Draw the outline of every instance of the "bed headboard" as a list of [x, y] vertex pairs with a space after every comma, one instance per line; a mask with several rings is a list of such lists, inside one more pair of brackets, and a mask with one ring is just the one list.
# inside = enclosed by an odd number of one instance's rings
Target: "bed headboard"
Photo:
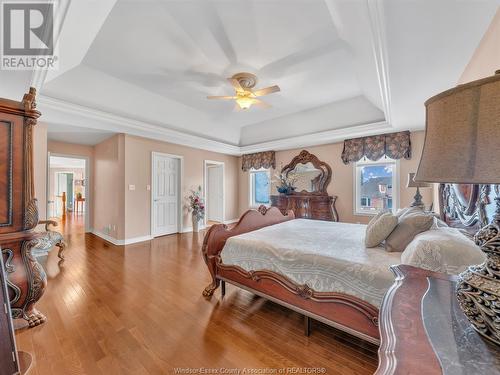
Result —
[[472, 234], [476, 232], [490, 221], [495, 209], [494, 197], [500, 196], [499, 185], [483, 185], [461, 184], [440, 184], [439, 191], [439, 200], [441, 219], [451, 226], [465, 229]]

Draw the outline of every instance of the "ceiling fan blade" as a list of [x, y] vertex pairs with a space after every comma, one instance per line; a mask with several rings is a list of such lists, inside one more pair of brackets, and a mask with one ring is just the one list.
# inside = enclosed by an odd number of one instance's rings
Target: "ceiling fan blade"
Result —
[[273, 107], [270, 104], [266, 103], [261, 100], [257, 99], [254, 99], [254, 101], [253, 105], [254, 105], [261, 108], [267, 109]]
[[228, 78], [228, 80], [237, 92], [245, 92], [245, 89], [240, 85], [239, 81], [233, 78]]
[[232, 100], [237, 98], [234, 96], [207, 96], [207, 99], [217, 99]]
[[253, 91], [253, 94], [256, 96], [262, 96], [270, 94], [275, 92], [279, 92], [280, 91], [280, 87], [276, 85], [274, 85], [269, 87], [261, 89], [260, 89]]

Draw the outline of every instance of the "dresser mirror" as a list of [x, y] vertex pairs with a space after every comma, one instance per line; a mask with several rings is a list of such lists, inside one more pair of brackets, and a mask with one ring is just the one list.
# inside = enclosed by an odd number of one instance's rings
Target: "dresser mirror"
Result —
[[303, 150], [300, 154], [293, 158], [294, 159], [280, 171], [288, 177], [292, 177], [295, 193], [312, 194], [327, 194], [327, 187], [331, 180], [332, 172], [330, 166], [324, 162], [321, 161], [314, 155], [305, 150]]
[[323, 173], [320, 169], [315, 168], [311, 162], [303, 163], [297, 164], [295, 168], [290, 172], [295, 175], [296, 179], [294, 185], [297, 191], [314, 192], [319, 190], [318, 185], [320, 181], [321, 177]]

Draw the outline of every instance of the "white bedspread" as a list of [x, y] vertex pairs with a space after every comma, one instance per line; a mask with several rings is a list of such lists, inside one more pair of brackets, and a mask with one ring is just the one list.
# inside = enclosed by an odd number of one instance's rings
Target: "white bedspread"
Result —
[[401, 263], [401, 253], [390, 253], [381, 248], [366, 248], [364, 244], [366, 225], [299, 219], [293, 220], [229, 238], [221, 254], [223, 264], [236, 265], [248, 271], [257, 270], [270, 270], [286, 276], [298, 284], [306, 284], [317, 292], [340, 292], [355, 296], [377, 307], [381, 304], [384, 295], [394, 281], [394, 277], [389, 269], [390, 265]]

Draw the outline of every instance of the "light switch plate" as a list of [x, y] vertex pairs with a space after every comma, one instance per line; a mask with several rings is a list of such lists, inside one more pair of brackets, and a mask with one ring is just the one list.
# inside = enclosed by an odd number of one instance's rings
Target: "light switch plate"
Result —
[[151, 186], [149, 185], [147, 185], [147, 190], [150, 191], [151, 190]]
[[135, 190], [135, 185], [130, 184], [129, 186], [129, 190], [131, 191]]

